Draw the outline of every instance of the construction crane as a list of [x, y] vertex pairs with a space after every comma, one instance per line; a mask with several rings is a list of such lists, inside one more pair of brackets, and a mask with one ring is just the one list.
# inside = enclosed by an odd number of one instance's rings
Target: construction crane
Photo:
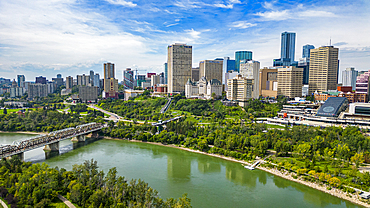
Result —
[[145, 71], [145, 75], [147, 71], [148, 70], [138, 70], [136, 66], [136, 69], [132, 71], [136, 71], [135, 78], [136, 80], [137, 78], [137, 74], [138, 76], [137, 72], [140, 71]]

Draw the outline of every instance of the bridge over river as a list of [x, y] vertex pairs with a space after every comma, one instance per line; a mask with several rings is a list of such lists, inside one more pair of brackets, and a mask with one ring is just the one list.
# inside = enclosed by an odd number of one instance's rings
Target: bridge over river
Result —
[[55, 131], [45, 135], [41, 135], [28, 139], [18, 141], [14, 141], [11, 145], [0, 145], [0, 158], [9, 157], [16, 155], [18, 155], [23, 161], [24, 157], [24, 152], [38, 148], [44, 146], [44, 151], [59, 151], [59, 141], [60, 141], [72, 138], [71, 142], [80, 142], [85, 141], [85, 135], [92, 133], [94, 134], [106, 126], [104, 124], [96, 123], [87, 123], [89, 124], [78, 125], [80, 126]]

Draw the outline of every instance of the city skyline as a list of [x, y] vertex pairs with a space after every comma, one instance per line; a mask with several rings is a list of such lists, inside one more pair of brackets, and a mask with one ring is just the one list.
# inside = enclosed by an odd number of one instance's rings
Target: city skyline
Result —
[[228, 57], [234, 58], [235, 51], [253, 51], [253, 58], [261, 63], [261, 67], [272, 66], [272, 60], [280, 55], [280, 36], [283, 31], [296, 32], [296, 60], [302, 56], [302, 45], [311, 44], [318, 47], [331, 44], [339, 48], [340, 72], [349, 67], [354, 67], [358, 70], [370, 70], [370, 63], [367, 58], [370, 53], [370, 41], [365, 34], [369, 34], [369, 2], [333, 1], [318, 2], [314, 1], [298, 1], [294, 3], [282, 1], [266, 1], [254, 2], [234, 0], [217, 2], [209, 1], [196, 1], [181, 0], [170, 3], [162, 2], [147, 2], [112, 0], [95, 2], [75, 1], [55, 1], [51, 2], [1, 1], [0, 6], [0, 76], [15, 79], [17, 74], [24, 74], [27, 82], [33, 80], [38, 76], [45, 76], [50, 80], [58, 74], [62, 74], [64, 78], [70, 75], [74, 77], [78, 74], [87, 74], [91, 70], [103, 75], [103, 62], [111, 62], [116, 64], [116, 76], [122, 81], [122, 71], [128, 68], [136, 68], [159, 73], [164, 70], [163, 64], [167, 59], [167, 46], [176, 43], [185, 43], [193, 46], [193, 67], [197, 67], [200, 60]]

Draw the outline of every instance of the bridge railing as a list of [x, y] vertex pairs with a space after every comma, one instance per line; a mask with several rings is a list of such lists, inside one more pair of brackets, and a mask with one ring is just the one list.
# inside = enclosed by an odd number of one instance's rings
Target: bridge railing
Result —
[[80, 125], [75, 128], [69, 128], [52, 132], [46, 135], [41, 135], [28, 139], [23, 140], [15, 141], [10, 145], [0, 145], [0, 157], [8, 156], [20, 153], [28, 150], [37, 148], [44, 145], [59, 141], [82, 134], [103, 128], [104, 126], [103, 124], [93, 123], [88, 124]]

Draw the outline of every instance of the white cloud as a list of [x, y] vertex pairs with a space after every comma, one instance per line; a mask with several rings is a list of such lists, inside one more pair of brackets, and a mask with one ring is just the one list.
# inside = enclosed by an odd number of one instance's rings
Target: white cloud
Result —
[[221, 4], [214, 4], [215, 7], [218, 7], [228, 9], [232, 9], [233, 8], [233, 4], [227, 4], [229, 5]]
[[244, 29], [251, 27], [258, 25], [257, 24], [246, 22], [248, 21], [235, 21], [237, 22], [233, 22], [231, 25], [231, 27], [239, 28]]
[[235, 3], [236, 4], [240, 4], [242, 3], [238, 0], [229, 0], [227, 4], [225, 3], [217, 3], [213, 4], [213, 6], [221, 8], [229, 9], [233, 9]]
[[201, 6], [199, 6], [203, 3], [197, 2], [193, 2], [188, 0], [186, 1], [178, 1], [175, 3], [173, 4], [176, 6], [181, 7], [185, 9], [196, 8], [201, 8]]
[[[264, 12], [259, 12], [254, 15], [262, 17], [265, 20], [277, 20], [296, 19], [300, 19], [308, 17], [337, 17], [334, 13], [330, 11], [326, 11], [320, 8], [308, 8], [301, 4], [298, 4], [295, 8], [291, 9], [280, 9], [280, 7], [274, 5], [275, 2], [264, 2], [263, 7], [268, 10]], [[330, 8], [325, 8], [328, 9]]]
[[185, 30], [186, 33], [190, 35], [193, 39], [199, 39], [200, 37], [201, 32], [197, 31], [196, 31], [193, 29], [189, 30]]
[[174, 24], [169, 24], [165, 26], [168, 27], [174, 26], [180, 24], [178, 23], [172, 23]]
[[306, 11], [304, 11], [297, 14], [301, 17], [335, 17], [336, 15], [334, 13], [326, 11], [309, 10]]
[[[2, 2], [0, 10], [0, 44], [11, 48], [6, 51], [8, 57], [0, 56], [0, 62], [4, 64], [1, 69], [11, 68], [24, 63], [37, 66], [41, 64], [43, 67], [55, 69], [61, 66], [73, 66], [77, 63], [95, 62], [102, 59], [118, 60], [132, 61], [136, 59], [137, 54], [142, 54], [146, 53], [146, 39], [129, 33], [124, 31], [104, 16], [91, 11], [75, 10], [73, 2], [66, 4], [62, 2], [36, 1], [28, 2], [13, 0], [9, 2]], [[78, 73], [77, 70], [72, 73]]]
[[289, 14], [288, 10], [284, 10], [280, 11], [276, 11], [262, 12], [257, 13], [256, 15], [265, 18], [263, 19], [272, 20], [283, 20], [288, 19], [290, 18], [290, 14]]
[[134, 7], [138, 5], [134, 3], [129, 1], [121, 0], [105, 0], [108, 2], [115, 5], [119, 5], [129, 7]]

